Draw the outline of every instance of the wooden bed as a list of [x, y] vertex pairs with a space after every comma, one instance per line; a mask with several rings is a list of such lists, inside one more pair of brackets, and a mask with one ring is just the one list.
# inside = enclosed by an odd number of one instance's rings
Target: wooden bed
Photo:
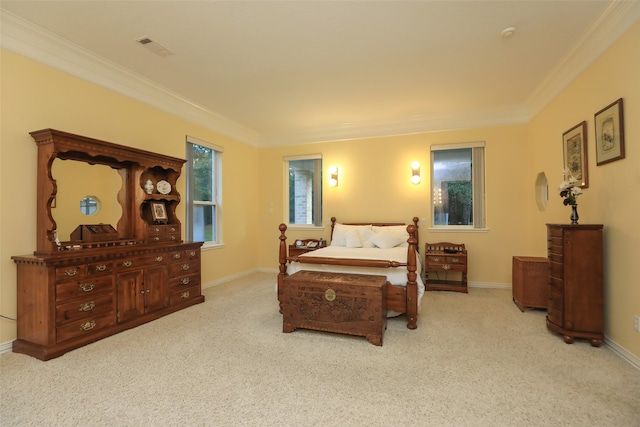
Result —
[[[277, 283], [280, 306], [282, 313], [282, 292], [284, 279], [288, 274], [288, 263], [301, 263], [305, 265], [320, 264], [327, 266], [373, 267], [380, 270], [380, 275], [387, 275], [384, 270], [401, 267], [405, 267], [407, 271], [406, 283], [401, 286], [387, 283], [385, 296], [387, 309], [397, 313], [406, 314], [407, 318], [407, 328], [416, 330], [419, 300], [418, 281], [418, 260], [417, 256], [418, 248], [418, 218], [414, 216], [412, 224], [406, 227], [409, 237], [407, 241], [407, 253], [406, 262], [399, 262], [395, 260], [344, 258], [335, 258], [319, 256], [314, 256], [312, 252], [301, 256], [289, 257], [288, 252], [287, 238], [285, 234], [288, 227], [284, 224], [280, 224], [279, 263], [279, 271]], [[404, 226], [404, 223], [377, 223], [368, 222], [364, 223], [342, 223], [346, 226], [370, 226], [375, 227]], [[331, 217], [331, 236], [333, 241], [336, 217]]]

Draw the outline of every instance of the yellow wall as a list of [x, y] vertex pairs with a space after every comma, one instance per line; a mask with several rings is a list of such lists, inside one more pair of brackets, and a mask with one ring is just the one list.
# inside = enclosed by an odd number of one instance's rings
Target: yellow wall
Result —
[[[257, 214], [254, 208], [258, 194], [257, 187], [258, 149], [239, 142], [161, 111], [2, 49], [1, 53], [1, 111], [0, 180], [2, 200], [0, 207], [0, 314], [14, 318], [16, 314], [16, 268], [10, 257], [32, 253], [35, 249], [36, 199], [36, 145], [28, 132], [45, 128], [53, 128], [185, 159], [185, 136], [189, 135], [224, 147], [223, 188], [224, 202], [222, 208], [224, 218], [228, 218], [222, 231], [226, 245], [222, 248], [205, 251], [202, 256], [203, 280], [205, 285], [225, 277], [254, 269], [257, 263], [252, 250], [257, 233]], [[15, 322], [0, 318], [0, 344], [16, 339]], [[179, 191], [184, 194], [184, 174], [178, 181]], [[184, 203], [178, 214], [184, 224]]]
[[[260, 194], [261, 228], [264, 232], [261, 241], [259, 259], [261, 267], [277, 268], [278, 226], [285, 218], [283, 202], [285, 191], [284, 156], [322, 153], [324, 169], [335, 164], [339, 169], [339, 187], [329, 187], [327, 174], [323, 178], [323, 191], [325, 231], [294, 230], [287, 234], [289, 243], [298, 238], [330, 238], [330, 228], [325, 221], [334, 216], [341, 222], [370, 220], [379, 221], [410, 222], [414, 216], [426, 220], [427, 225], [419, 228], [420, 243], [445, 241], [465, 243], [469, 254], [469, 280], [486, 284], [510, 285], [511, 279], [511, 260], [513, 255], [533, 255], [531, 242], [526, 239], [527, 224], [532, 220], [533, 196], [524, 190], [523, 169], [526, 164], [526, 125], [421, 134], [340, 142], [333, 142], [260, 150], [260, 175], [273, 178], [261, 181]], [[436, 144], [485, 141], [486, 176], [487, 232], [435, 232], [428, 229], [431, 222], [430, 207], [430, 145]], [[410, 183], [411, 164], [415, 159], [421, 163], [422, 182], [417, 185]], [[273, 201], [273, 214], [268, 212]]]
[[[563, 205], [555, 189], [562, 180], [562, 134], [585, 119], [588, 125], [588, 168], [589, 186], [578, 199], [580, 223], [604, 224], [605, 320], [606, 336], [640, 358], [640, 333], [633, 330], [633, 315], [640, 315], [640, 265], [638, 255], [640, 251], [640, 223], [637, 216], [640, 211], [640, 94], [640, 25], [637, 25], [564, 90], [529, 123], [529, 144], [532, 150], [527, 181], [533, 180], [538, 172], [545, 171], [550, 182], [550, 202], [546, 211], [535, 215], [531, 227], [535, 235], [544, 236], [546, 223], [567, 223], [570, 213], [568, 208]], [[623, 98], [625, 127], [626, 158], [600, 166], [596, 166], [594, 114], [619, 98]], [[546, 241], [540, 237], [534, 242], [537, 252], [544, 252]]]

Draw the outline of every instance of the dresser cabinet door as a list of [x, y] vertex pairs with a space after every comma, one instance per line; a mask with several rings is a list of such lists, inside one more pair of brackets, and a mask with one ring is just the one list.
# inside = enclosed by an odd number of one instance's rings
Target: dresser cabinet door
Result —
[[144, 314], [145, 291], [143, 287], [144, 279], [144, 271], [140, 269], [118, 273], [117, 278], [117, 290], [118, 322], [121, 323]]
[[145, 312], [148, 312], [158, 310], [168, 306], [167, 287], [167, 269], [166, 265], [157, 265], [159, 266], [147, 267], [144, 271], [144, 282]]

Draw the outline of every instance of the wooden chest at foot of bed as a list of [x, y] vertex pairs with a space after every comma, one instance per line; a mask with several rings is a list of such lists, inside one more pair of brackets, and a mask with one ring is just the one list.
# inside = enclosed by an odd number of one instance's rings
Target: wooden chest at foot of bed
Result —
[[284, 279], [282, 300], [283, 332], [291, 332], [299, 328], [363, 336], [373, 344], [381, 346], [384, 331], [386, 327], [386, 302], [384, 297], [386, 286], [386, 276], [338, 273], [307, 271], [299, 271]]

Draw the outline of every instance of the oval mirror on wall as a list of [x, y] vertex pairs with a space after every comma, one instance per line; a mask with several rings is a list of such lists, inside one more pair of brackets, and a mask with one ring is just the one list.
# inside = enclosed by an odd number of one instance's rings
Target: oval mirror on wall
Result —
[[536, 204], [539, 211], [545, 211], [547, 205], [548, 199], [548, 182], [546, 176], [544, 172], [540, 172], [537, 176], [535, 184], [535, 192]]

